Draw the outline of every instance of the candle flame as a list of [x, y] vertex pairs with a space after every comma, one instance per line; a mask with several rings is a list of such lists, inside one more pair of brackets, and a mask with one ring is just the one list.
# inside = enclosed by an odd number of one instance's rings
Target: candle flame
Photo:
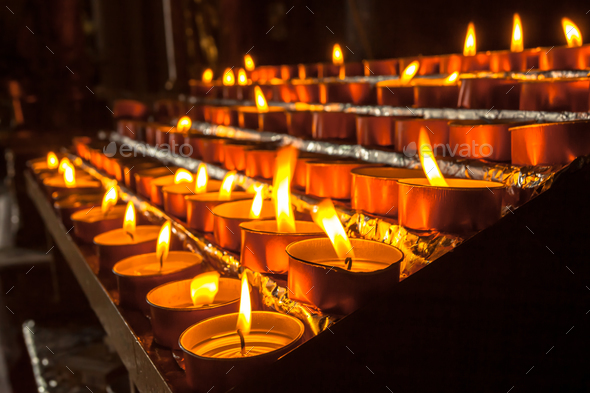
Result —
[[171, 225], [170, 221], [166, 221], [162, 226], [160, 230], [157, 243], [156, 254], [157, 260], [160, 261], [160, 267], [162, 268], [163, 264], [166, 260], [169, 252], [170, 241], [171, 235]]
[[109, 211], [112, 206], [116, 205], [116, 204], [118, 200], [118, 194], [116, 189], [117, 188], [113, 186], [110, 190], [106, 192], [103, 198], [101, 208], [102, 213], [105, 214]]
[[249, 286], [246, 272], [244, 272], [242, 278], [241, 296], [239, 312], [237, 324], [237, 330], [240, 330], [243, 335], [246, 335], [250, 333], [251, 323], [251, 306]]
[[207, 190], [208, 177], [207, 168], [205, 164], [200, 164], [198, 168], [197, 173], [195, 184], [195, 193], [198, 194], [205, 193]]
[[75, 171], [74, 166], [70, 164], [66, 166], [63, 176], [64, 176], [64, 180], [66, 187], [75, 187], [76, 183], [75, 175]]
[[515, 13], [513, 17], [513, 31], [511, 45], [511, 52], [522, 52], [524, 48], [523, 41], [523, 37], [522, 26], [519, 14]]
[[193, 181], [193, 177], [192, 173], [185, 169], [181, 168], [175, 172], [174, 179], [174, 184], [179, 184], [183, 182], [191, 182]]
[[455, 71], [457, 72], [455, 72], [451, 74], [445, 79], [444, 84], [453, 84], [457, 81], [459, 74], [459, 72]]
[[568, 47], [577, 47], [582, 46], [583, 42], [581, 33], [577, 26], [570, 19], [566, 18], [562, 18], [562, 24], [566, 38]]
[[127, 204], [125, 214], [123, 225], [123, 227], [124, 231], [132, 236], [135, 234], [136, 222], [136, 217], [135, 208], [132, 202], [130, 200]]
[[202, 82], [206, 83], [210, 83], [213, 79], [213, 75], [214, 75], [212, 70], [208, 68], [208, 69], [205, 70], [202, 75]]
[[60, 174], [63, 174], [68, 166], [72, 165], [71, 164], [70, 160], [66, 157], [64, 157], [60, 160], [59, 164], [58, 171]]
[[403, 71], [400, 77], [401, 84], [404, 85], [408, 84], [418, 72], [420, 65], [419, 61], [415, 60], [416, 61], [411, 62]]
[[474, 56], [476, 53], [476, 38], [474, 25], [471, 21], [468, 26], [463, 52], [464, 56]]
[[215, 271], [208, 272], [197, 275], [190, 283], [190, 294], [194, 307], [212, 304], [219, 289], [219, 280], [220, 274]]
[[354, 257], [353, 248], [341, 222], [339, 218], [332, 202], [330, 199], [325, 199], [318, 204], [312, 211], [312, 217], [314, 222], [323, 229], [330, 239], [338, 257], [345, 260], [348, 257]]
[[238, 71], [238, 84], [242, 86], [247, 85], [247, 78], [246, 71], [242, 68], [241, 67]]
[[183, 116], [178, 120], [177, 125], [176, 127], [179, 132], [184, 133], [188, 131], [191, 128], [192, 122], [189, 116]]
[[264, 190], [264, 186], [263, 185], [259, 185], [255, 186], [255, 184], [253, 187], [255, 194], [251, 208], [249, 216], [252, 219], [258, 219], [260, 216], [262, 208], [263, 202], [263, 195], [262, 191]]
[[54, 169], [58, 168], [59, 163], [56, 155], [54, 152], [50, 151], [47, 155], [47, 165], [48, 169]]
[[334, 65], [343, 65], [344, 61], [343, 54], [342, 50], [339, 44], [334, 44], [333, 49], [332, 60]]
[[269, 111], [268, 105], [263, 93], [260, 87], [256, 85], [254, 90], [255, 96], [255, 100], [256, 106], [259, 112], [261, 112], [265, 113]]
[[291, 181], [296, 163], [298, 150], [292, 147], [284, 147], [278, 151], [275, 163], [275, 174], [273, 182], [273, 200], [275, 208], [278, 231], [292, 233], [296, 232], [294, 215], [291, 200]]
[[425, 129], [422, 127], [419, 134], [419, 148], [420, 146], [419, 155], [422, 168], [431, 186], [448, 187], [448, 186], [438, 166], [432, 150], [429, 137]]
[[235, 83], [235, 78], [233, 70], [231, 68], [227, 68], [224, 73], [222, 83], [223, 81], [223, 85], [228, 86], [233, 86]]
[[247, 53], [244, 57], [244, 61], [245, 69], [248, 71], [253, 71], [255, 68], [255, 64], [252, 57], [248, 54]]
[[219, 199], [222, 200], [230, 200], [231, 198], [231, 194], [235, 180], [237, 171], [229, 171], [225, 176], [222, 182], [222, 184], [219, 193]]

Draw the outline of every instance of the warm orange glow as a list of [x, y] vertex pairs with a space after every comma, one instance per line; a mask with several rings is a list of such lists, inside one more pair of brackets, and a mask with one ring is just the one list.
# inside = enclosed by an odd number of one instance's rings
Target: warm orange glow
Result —
[[244, 57], [244, 61], [245, 69], [248, 71], [253, 71], [255, 68], [255, 64], [252, 57], [248, 54], [247, 53]]
[[277, 157], [275, 163], [275, 174], [273, 182], [273, 200], [275, 208], [278, 231], [292, 233], [296, 232], [294, 215], [291, 200], [290, 188], [292, 177], [296, 163], [298, 150], [292, 147], [284, 147], [277, 152]]
[[193, 177], [192, 173], [185, 169], [181, 168], [175, 172], [174, 179], [174, 184], [179, 184], [183, 182], [191, 182], [193, 181]]
[[213, 79], [213, 75], [214, 75], [212, 70], [208, 68], [208, 69], [205, 70], [202, 75], [202, 82], [206, 83], [210, 83]]
[[241, 297], [240, 303], [239, 314], [237, 324], [237, 330], [240, 330], [243, 335], [249, 334], [251, 326], [251, 306], [249, 286], [247, 277], [247, 273], [244, 271], [242, 278]]
[[562, 18], [562, 24], [566, 38], [568, 47], [577, 47], [582, 46], [583, 42], [581, 33], [577, 26], [568, 18]]
[[343, 54], [342, 50], [339, 44], [334, 44], [333, 49], [332, 60], [334, 65], [343, 65], [344, 61]]
[[332, 202], [330, 199], [325, 199], [318, 204], [312, 211], [312, 217], [314, 222], [323, 229], [330, 239], [339, 258], [344, 259], [348, 257], [354, 257], [353, 248], [347, 236], [343, 226], [339, 218]]
[[453, 84], [457, 81], [459, 73], [458, 72], [454, 72], [445, 79], [444, 84]]
[[179, 132], [184, 133], [188, 131], [191, 128], [192, 122], [189, 116], [183, 116], [178, 120], [177, 125], [176, 127]]
[[103, 198], [101, 208], [102, 213], [105, 214], [109, 211], [112, 206], [116, 205], [116, 204], [118, 200], [118, 194], [116, 189], [117, 188], [113, 186], [110, 190], [106, 192]]
[[257, 186], [253, 186], [253, 187], [255, 194], [251, 208], [249, 216], [252, 219], [258, 219], [260, 216], [261, 211], [263, 203], [263, 193], [264, 187], [263, 185], [259, 185]]
[[230, 68], [229, 68], [224, 71], [222, 83], [226, 86], [233, 86], [235, 83], [235, 78], [233, 70]]
[[63, 157], [59, 163], [58, 172], [61, 174], [63, 174], [68, 166], [71, 166], [71, 162], [70, 161], [67, 157]]
[[166, 221], [162, 226], [160, 230], [157, 243], [156, 254], [157, 259], [160, 263], [160, 267], [162, 268], [163, 264], [166, 260], [169, 252], [169, 248], [171, 235], [171, 225], [170, 221]]
[[195, 193], [198, 194], [205, 193], [207, 190], [208, 177], [207, 168], [205, 164], [200, 164], [198, 168], [197, 173], [195, 184]]
[[417, 73], [420, 67], [420, 65], [419, 61], [415, 60], [415, 61], [411, 62], [403, 71], [400, 77], [400, 81], [402, 85], [405, 85], [409, 83], [414, 77]]
[[238, 84], [242, 86], [247, 85], [248, 80], [247, 78], [246, 71], [242, 68], [241, 67], [238, 71]]
[[448, 186], [438, 166], [432, 150], [429, 137], [425, 129], [421, 128], [419, 135], [419, 154], [422, 168], [431, 186], [448, 187]]
[[126, 209], [123, 226], [124, 231], [132, 236], [135, 234], [136, 223], [136, 219], [135, 208], [132, 202], [131, 201], [127, 203]]
[[225, 176], [222, 182], [222, 184], [219, 193], [219, 200], [230, 200], [233, 187], [236, 177], [236, 171], [229, 171]]
[[53, 152], [49, 152], [47, 155], [47, 168], [50, 169], [54, 169], [58, 168], [58, 163], [59, 165], [58, 159], [55, 153]]
[[64, 173], [64, 180], [66, 187], [75, 187], [76, 183], [75, 174], [75, 170], [72, 164], [66, 166]]
[[219, 288], [219, 280], [220, 274], [215, 271], [212, 271], [200, 274], [193, 279], [190, 284], [190, 292], [192, 301], [194, 306], [201, 306], [211, 304], [213, 303]]
[[259, 86], [255, 86], [254, 92], [255, 96], [255, 100], [256, 106], [259, 112], [261, 112], [265, 113], [269, 111], [268, 105], [263, 93], [260, 87]]
[[474, 25], [471, 21], [468, 26], [463, 53], [464, 56], [474, 56], [476, 53], [476, 38]]
[[511, 52], [522, 52], [524, 48], [523, 41], [523, 35], [522, 26], [519, 14], [515, 13], [513, 17], [513, 31], [511, 45]]

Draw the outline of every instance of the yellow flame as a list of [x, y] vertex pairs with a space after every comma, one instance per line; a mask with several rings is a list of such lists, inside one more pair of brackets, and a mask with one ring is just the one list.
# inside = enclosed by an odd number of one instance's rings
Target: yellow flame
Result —
[[562, 18], [562, 24], [566, 38], [568, 47], [577, 47], [582, 46], [583, 42], [581, 33], [577, 26], [568, 18]]
[[354, 257], [354, 251], [349, 239], [339, 218], [332, 202], [330, 199], [325, 199], [318, 204], [312, 211], [312, 217], [314, 222], [323, 229], [330, 239], [339, 258], [344, 259], [348, 257]]
[[231, 198], [231, 194], [235, 180], [237, 171], [229, 171], [225, 176], [222, 182], [222, 184], [219, 193], [219, 200], [230, 200]]
[[207, 168], [205, 164], [200, 164], [198, 168], [197, 173], [195, 184], [195, 193], [198, 194], [205, 193], [207, 190], [208, 177]]
[[259, 112], [264, 112], [264, 113], [269, 111], [268, 105], [264, 95], [260, 87], [256, 85], [254, 90], [255, 96], [255, 100], [256, 106]]
[[518, 13], [515, 13], [513, 17], [513, 31], [511, 45], [511, 52], [522, 52], [524, 48], [523, 41], [523, 34], [521, 21]]
[[166, 260], [169, 252], [169, 248], [171, 235], [171, 225], [170, 221], [166, 221], [162, 226], [160, 230], [157, 243], [156, 254], [157, 259], [162, 266]]
[[444, 84], [453, 84], [457, 81], [459, 74], [459, 72], [455, 71], [457, 72], [455, 72], [451, 74], [445, 79]]
[[334, 65], [342, 65], [344, 62], [343, 53], [341, 48], [339, 44], [334, 44], [333, 49], [332, 60]]
[[260, 215], [262, 209], [263, 201], [263, 197], [262, 192], [265, 186], [261, 185], [253, 185], [253, 187], [255, 194], [251, 208], [249, 216], [252, 219], [257, 219], [261, 216]]
[[177, 125], [176, 127], [179, 132], [184, 133], [188, 131], [191, 128], [192, 122], [189, 116], [183, 116], [178, 120]]
[[246, 71], [242, 68], [241, 67], [238, 71], [238, 84], [242, 86], [247, 85], [247, 78]]
[[246, 335], [250, 333], [251, 323], [251, 305], [249, 287], [247, 276], [247, 272], [244, 272], [242, 277], [241, 298], [240, 303], [239, 314], [237, 324], [237, 330], [240, 330], [242, 334]]
[[71, 164], [70, 160], [66, 157], [63, 157], [59, 163], [59, 166], [58, 171], [60, 174], [64, 173], [67, 167], [72, 165]]
[[47, 155], [47, 165], [48, 169], [54, 169], [58, 168], [59, 163], [56, 155], [54, 152], [50, 151]]
[[106, 192], [103, 198], [101, 208], [103, 214], [106, 214], [112, 206], [116, 205], [116, 204], [118, 200], [118, 194], [116, 189], [117, 188], [113, 186], [110, 190]]
[[468, 26], [463, 52], [464, 56], [474, 56], [476, 53], [476, 38], [474, 25], [471, 21]]
[[227, 86], [231, 86], [235, 84], [235, 78], [233, 70], [231, 68], [227, 68], [224, 72], [222, 81], [223, 85]]
[[71, 164], [66, 167], [63, 176], [64, 174], [64, 180], [66, 187], [75, 187], [76, 183], [75, 174], [75, 170], [74, 168]]
[[245, 69], [248, 71], [253, 71], [255, 68], [255, 64], [252, 57], [248, 54], [247, 53], [244, 57], [244, 61]]
[[212, 271], [200, 274], [193, 279], [190, 284], [190, 294], [194, 306], [200, 306], [212, 304], [219, 289], [219, 280], [220, 274], [215, 271]]
[[422, 127], [419, 134], [419, 155], [422, 168], [431, 186], [448, 187], [448, 186], [438, 166], [432, 150], [429, 137], [425, 129]]
[[124, 231], [132, 235], [132, 237], [135, 233], [136, 223], [136, 219], [135, 208], [132, 202], [131, 201], [127, 203], [123, 226]]
[[181, 168], [176, 171], [176, 172], [174, 176], [174, 184], [179, 184], [183, 182], [191, 182], [193, 181], [193, 177], [192, 173], [185, 169]]
[[275, 173], [273, 183], [273, 200], [275, 208], [278, 231], [292, 233], [296, 232], [295, 222], [290, 193], [291, 185], [291, 181], [296, 163], [298, 150], [292, 147], [284, 147], [277, 152], [277, 157], [275, 163]]
[[411, 62], [403, 71], [400, 77], [400, 81], [402, 85], [405, 85], [409, 83], [417, 73], [420, 67], [420, 65], [419, 61], [415, 60], [416, 61]]
[[208, 68], [208, 69], [205, 70], [202, 75], [202, 82], [206, 83], [210, 83], [213, 79], [213, 77], [214, 75], [212, 70]]

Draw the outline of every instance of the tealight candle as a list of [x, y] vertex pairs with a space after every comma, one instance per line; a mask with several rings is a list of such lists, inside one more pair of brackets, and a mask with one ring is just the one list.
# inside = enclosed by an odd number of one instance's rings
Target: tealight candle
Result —
[[174, 172], [178, 167], [157, 167], [138, 171], [134, 175], [136, 186], [137, 193], [141, 196], [150, 200], [151, 196], [151, 184], [154, 179], [168, 175]]
[[160, 207], [164, 206], [164, 199], [163, 188], [170, 185], [189, 183], [193, 182], [193, 177], [192, 173], [184, 169], [180, 168], [174, 174], [165, 176], [159, 177], [150, 182], [151, 190], [150, 199], [153, 204]]
[[458, 101], [459, 108], [476, 109], [484, 109], [488, 110], [493, 107], [495, 109], [512, 109], [516, 110], [519, 108], [521, 87], [521, 83], [517, 80], [509, 78], [493, 76], [487, 77], [478, 77], [474, 75], [462, 75]]
[[398, 79], [396, 79], [381, 81], [376, 84], [377, 92], [377, 102], [379, 105], [402, 106], [412, 106], [414, 103], [414, 89], [410, 83], [414, 76], [418, 73], [421, 66], [418, 61], [414, 61], [407, 66], [406, 66]]
[[112, 187], [105, 194], [100, 208], [92, 209], [87, 211], [81, 210], [76, 212], [71, 215], [71, 219], [73, 223], [75, 235], [84, 242], [88, 243], [92, 243], [94, 238], [99, 234], [122, 227], [125, 214], [125, 206], [115, 206], [118, 200], [118, 194], [116, 188]]
[[328, 81], [324, 80], [319, 83], [319, 102], [323, 104], [332, 103], [350, 103], [356, 105], [372, 105], [376, 104], [375, 95], [375, 86], [374, 82], [366, 81], [357, 81], [353, 82], [344, 80], [332, 80]]
[[253, 178], [271, 179], [275, 170], [275, 161], [277, 152], [273, 149], [250, 149], [245, 152], [245, 172], [246, 176]]
[[85, 212], [97, 205], [101, 203], [102, 195], [93, 191], [86, 193], [80, 193], [72, 194], [68, 192], [62, 192], [58, 191], [53, 193], [51, 197], [55, 200], [54, 205], [55, 210], [57, 211], [63, 223], [65, 228], [70, 229], [74, 225], [70, 216], [79, 211], [83, 211]]
[[49, 177], [43, 180], [43, 183], [50, 195], [54, 192], [59, 191], [63, 193], [94, 192], [99, 192], [102, 188], [102, 183], [94, 179], [89, 175], [85, 174], [75, 176], [73, 164], [64, 174], [63, 176], [59, 176]]
[[567, 18], [562, 18], [562, 26], [567, 42], [567, 46], [560, 46], [554, 47], [547, 51], [540, 53], [540, 70], [586, 70], [590, 65], [590, 45], [583, 45], [582, 37], [579, 29], [572, 21]]
[[352, 178], [351, 174], [351, 170], [366, 165], [365, 163], [354, 161], [313, 160], [307, 162], [307, 169], [306, 194], [322, 198], [329, 198], [345, 200], [350, 199]]
[[338, 112], [326, 112], [322, 111], [318, 112], [314, 111], [312, 115], [312, 138], [318, 140], [329, 140], [338, 139], [351, 140], [355, 139], [356, 125], [356, 117], [354, 113]]

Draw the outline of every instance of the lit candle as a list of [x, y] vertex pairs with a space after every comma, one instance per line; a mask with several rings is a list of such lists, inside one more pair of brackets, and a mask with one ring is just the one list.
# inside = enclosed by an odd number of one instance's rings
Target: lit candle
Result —
[[329, 238], [315, 238], [294, 242], [287, 246], [286, 252], [289, 256], [288, 286], [293, 293], [291, 297], [296, 300], [313, 305], [326, 312], [344, 315], [351, 313], [374, 297], [387, 291], [399, 281], [400, 267], [404, 255], [396, 248], [387, 244], [361, 239], [349, 239], [330, 200], [324, 200], [312, 211], [312, 218], [327, 234]]
[[66, 193], [73, 193], [94, 191], [98, 191], [102, 188], [102, 184], [84, 172], [77, 175], [73, 164], [69, 160], [61, 162], [64, 164], [59, 166], [63, 169], [63, 175], [44, 178], [43, 183], [50, 195], [54, 192], [59, 191]]
[[180, 347], [185, 353], [186, 372], [189, 385], [193, 390], [207, 392], [213, 385], [221, 391], [226, 391], [237, 385], [257, 371], [263, 370], [280, 357], [297, 346], [301, 340], [304, 330], [302, 322], [291, 316], [272, 312], [256, 311], [252, 312], [250, 308], [250, 293], [245, 273], [242, 280], [240, 312], [213, 317], [195, 324], [184, 331], [179, 339]]
[[254, 99], [256, 106], [242, 106], [238, 108], [238, 123], [241, 128], [255, 129], [261, 131], [266, 131], [280, 133], [285, 133], [287, 129], [286, 124], [286, 117], [284, 109], [276, 106], [272, 107], [268, 106], [267, 101], [260, 87], [255, 85], [254, 90]]
[[189, 84], [190, 90], [192, 95], [200, 97], [205, 97], [213, 99], [218, 98], [218, 93], [220, 89], [214, 87], [217, 85], [213, 82], [214, 75], [213, 71], [209, 67], [203, 71], [200, 81], [193, 79], [189, 80]]
[[414, 90], [410, 82], [418, 72], [420, 65], [420, 61], [413, 61], [403, 70], [398, 79], [396, 79], [381, 81], [376, 84], [377, 92], [377, 101], [379, 105], [402, 106], [412, 106], [414, 103]]
[[46, 174], [46, 175], [55, 173], [58, 169], [59, 161], [57, 156], [53, 151], [49, 151], [45, 159], [41, 159], [35, 160], [29, 163], [30, 166], [34, 173], [38, 176]]
[[547, 51], [541, 53], [539, 66], [541, 70], [586, 70], [590, 65], [590, 45], [583, 45], [583, 41], [581, 32], [574, 22], [567, 18], [562, 18], [562, 25], [567, 45], [554, 47]]
[[155, 253], [142, 254], [129, 257], [116, 263], [113, 268], [113, 272], [116, 276], [119, 293], [119, 304], [124, 307], [147, 311], [149, 308], [145, 298], [148, 292], [157, 286], [173, 280], [180, 280], [195, 276], [202, 271], [202, 256], [186, 251], [169, 251], [171, 235], [171, 222], [166, 222], [160, 229]]
[[118, 194], [116, 186], [112, 186], [104, 195], [102, 202], [101, 207], [93, 207], [87, 210], [80, 210], [71, 215], [71, 219], [73, 223], [75, 235], [85, 243], [92, 243], [95, 237], [100, 234], [106, 232], [122, 227], [126, 210], [125, 206], [116, 206], [118, 199]]
[[461, 72], [467, 72], [487, 70], [489, 69], [489, 53], [477, 53], [476, 33], [474, 24], [471, 21], [468, 25], [463, 51], [463, 55], [455, 54], [441, 56], [440, 73], [445, 74], [451, 74], [456, 71]]
[[190, 183], [193, 181], [193, 177], [192, 173], [185, 169], [179, 167], [173, 175], [168, 175], [157, 178], [151, 181], [150, 186], [151, 190], [150, 194], [150, 198], [152, 203], [157, 206], [163, 206], [164, 201], [163, 188], [166, 186], [170, 185], [186, 183]]
[[524, 49], [524, 36], [522, 23], [519, 14], [515, 13], [513, 16], [513, 28], [511, 38], [510, 51], [494, 51], [490, 52], [490, 71], [495, 72], [525, 72], [531, 69], [539, 69], [539, 56], [549, 49], [542, 50], [542, 48]]

